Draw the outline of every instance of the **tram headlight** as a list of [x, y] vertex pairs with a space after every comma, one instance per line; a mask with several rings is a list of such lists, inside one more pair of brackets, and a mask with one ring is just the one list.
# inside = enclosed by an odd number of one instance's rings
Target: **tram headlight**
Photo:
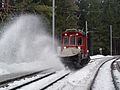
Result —
[[66, 36], [67, 36], [66, 32], [65, 35]]
[[81, 47], [78, 47], [78, 49], [81, 49]]
[[66, 47], [63, 48], [66, 49]]
[[78, 33], [75, 34], [78, 36]]
[[87, 53], [89, 53], [89, 50], [87, 50]]

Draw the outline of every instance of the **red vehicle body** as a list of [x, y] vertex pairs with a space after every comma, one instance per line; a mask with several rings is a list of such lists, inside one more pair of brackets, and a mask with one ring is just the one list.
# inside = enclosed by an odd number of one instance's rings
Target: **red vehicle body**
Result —
[[[78, 31], [66, 31], [62, 33], [62, 50], [66, 47], [67, 48], [72, 47], [76, 47], [76, 48], [80, 47], [83, 52], [84, 57], [87, 53], [87, 38], [86, 37], [82, 32]], [[71, 40], [70, 39], [71, 35], [75, 36], [75, 44], [71, 44], [70, 42]], [[64, 41], [65, 43], [65, 39], [63, 38], [67, 37], [68, 39], [68, 43], [69, 44], [65, 45]], [[81, 42], [82, 41], [80, 45], [78, 42], [78, 38], [81, 38]]]
[[62, 42], [62, 46], [61, 48], [62, 56], [64, 59], [64, 61], [62, 62], [66, 63], [66, 62], [70, 64], [69, 66], [71, 66], [71, 64], [76, 63], [78, 64], [73, 65], [76, 67], [77, 65], [77, 67], [81, 65], [79, 64], [83, 64], [83, 60], [85, 62], [87, 61], [88, 63], [88, 54], [87, 50], [88, 52], [87, 47], [87, 39], [84, 33], [83, 32], [76, 29], [67, 29], [66, 31], [62, 33], [62, 38], [61, 36]]

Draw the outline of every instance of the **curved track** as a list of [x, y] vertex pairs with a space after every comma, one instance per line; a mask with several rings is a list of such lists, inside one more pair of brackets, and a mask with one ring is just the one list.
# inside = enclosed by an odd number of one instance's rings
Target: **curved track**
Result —
[[[111, 74], [114, 74], [112, 72], [113, 71], [112, 65], [116, 60], [118, 60], [120, 57], [115, 57], [115, 58], [110, 59], [102, 63], [98, 69], [92, 81], [91, 81], [91, 83], [89, 87], [88, 90], [92, 90], [93, 86], [95, 83], [96, 78], [98, 75], [101, 67], [102, 67], [105, 63], [109, 62], [109, 61], [114, 60], [111, 65]], [[117, 84], [113, 81], [116, 90], [118, 90], [117, 87], [115, 85]], [[111, 77], [114, 78], [114, 76]], [[115, 59], [115, 60], [114, 59]]]
[[120, 61], [115, 63], [117, 64], [116, 67], [117, 65], [117, 69], [120, 73]]
[[[115, 79], [114, 72], [113, 72], [115, 67], [114, 64], [118, 59], [117, 59], [113, 61], [111, 65], [111, 74], [113, 82], [115, 89], [115, 90], [119, 90], [119, 86], [118, 88], [117, 83]], [[119, 59], [120, 59], [120, 58], [119, 57]]]

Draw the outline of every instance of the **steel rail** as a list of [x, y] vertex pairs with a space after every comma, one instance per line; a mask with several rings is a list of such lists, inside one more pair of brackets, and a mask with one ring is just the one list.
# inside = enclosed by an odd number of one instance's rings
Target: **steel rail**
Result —
[[54, 81], [47, 85], [42, 88], [40, 88], [40, 90], [44, 90], [51, 86], [55, 83], [59, 81], [69, 75], [71, 73], [66, 73], [66, 74], [62, 76]]
[[55, 72], [50, 72], [52, 73], [49, 73], [39, 78], [33, 80], [20, 85], [12, 88], [8, 90], [15, 90], [25, 86], [37, 81], [49, 76], [53, 74], [55, 74]]
[[31, 73], [23, 75], [17, 77], [17, 76], [13, 78], [8, 79], [3, 81], [0, 81], [0, 87], [6, 86], [6, 84], [16, 81], [26, 78], [28, 78], [36, 75], [45, 71], [50, 70], [48, 69], [44, 69], [46, 70], [42, 70]]
[[111, 74], [113, 82], [115, 89], [115, 90], [119, 90], [119, 87], [117, 86], [117, 82], [116, 82], [113, 70], [114, 70], [114, 64], [119, 58], [120, 60], [120, 57], [118, 58], [112, 62], [111, 67]]
[[117, 61], [117, 68], [120, 73], [120, 65]]
[[[54, 72], [50, 73], [46, 75], [31, 81], [20, 85], [12, 88], [8, 90], [15, 90], [23, 87], [33, 83], [37, 81], [41, 80], [52, 75], [56, 73], [57, 72]], [[62, 79], [68, 75], [69, 75], [70, 72], [69, 72], [65, 74], [56, 79], [52, 81], [48, 84], [47, 84], [42, 87], [40, 87], [40, 90], [45, 90], [46, 89], [58, 81]]]
[[97, 70], [92, 81], [91, 82], [90, 86], [89, 86], [88, 90], [92, 90], [93, 86], [95, 82], [96, 78], [97, 77], [101, 67], [106, 63], [114, 59], [117, 59], [117, 57], [114, 57], [102, 63]]

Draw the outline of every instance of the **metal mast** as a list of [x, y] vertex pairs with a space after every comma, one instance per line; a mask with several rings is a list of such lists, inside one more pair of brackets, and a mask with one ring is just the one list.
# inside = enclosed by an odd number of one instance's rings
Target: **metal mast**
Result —
[[110, 53], [112, 56], [112, 25], [110, 25]]
[[86, 29], [85, 27], [86, 31], [86, 40], [87, 38], [86, 43], [86, 47], [88, 51], [88, 41], [87, 43], [88, 39], [88, 22], [86, 20], [85, 23]]
[[54, 47], [55, 39], [55, 0], [53, 0], [52, 7], [52, 32], [53, 44], [53, 48], [56, 48]]
[[88, 24], [87, 26], [87, 21], [85, 21], [86, 29], [86, 38], [88, 35], [87, 36], [88, 33], [88, 26], [87, 28]]

